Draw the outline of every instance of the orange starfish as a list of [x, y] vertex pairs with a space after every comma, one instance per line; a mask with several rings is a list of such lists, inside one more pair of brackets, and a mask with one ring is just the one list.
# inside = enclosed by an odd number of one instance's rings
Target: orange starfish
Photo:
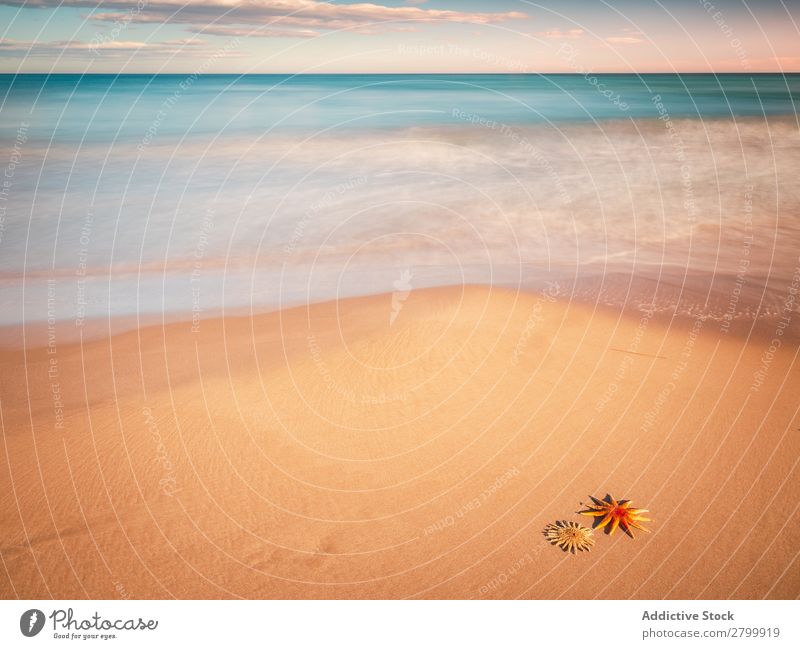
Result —
[[619, 525], [630, 537], [634, 538], [631, 528], [636, 528], [648, 532], [646, 528], [639, 524], [640, 521], [650, 521], [651, 519], [640, 516], [640, 514], [650, 511], [646, 509], [631, 509], [629, 500], [616, 501], [608, 493], [602, 501], [589, 495], [595, 505], [589, 505], [587, 510], [578, 513], [598, 518], [603, 517], [594, 527], [601, 528], [611, 523], [608, 531], [609, 535], [613, 534]]

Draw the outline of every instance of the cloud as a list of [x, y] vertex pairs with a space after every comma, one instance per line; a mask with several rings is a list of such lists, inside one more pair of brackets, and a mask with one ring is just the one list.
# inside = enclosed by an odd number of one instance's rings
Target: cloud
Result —
[[[156, 42], [122, 41], [87, 42], [79, 41], [27, 41], [12, 39], [0, 39], [0, 57], [51, 57], [55, 56], [74, 57], [84, 57], [88, 54], [95, 54], [98, 58], [115, 57], [129, 57], [133, 54], [140, 56], [162, 56], [171, 54], [186, 53], [205, 55], [219, 53], [219, 49], [210, 47], [200, 39], [190, 38]], [[235, 55], [235, 52], [225, 52], [226, 55]]]
[[617, 37], [609, 37], [605, 39], [606, 43], [623, 45], [643, 43], [643, 39], [637, 37], [631, 36], [619, 36]]
[[195, 25], [187, 28], [186, 31], [193, 33], [199, 33], [203, 35], [211, 35], [231, 37], [284, 38], [314, 38], [320, 35], [320, 32], [312, 30], [294, 29], [282, 29], [250, 27], [245, 28], [225, 25], [213, 25], [203, 26]]
[[564, 31], [557, 28], [553, 29], [535, 33], [535, 35], [542, 38], [553, 40], [572, 40], [581, 38], [585, 33], [583, 29], [571, 29]]
[[[488, 24], [528, 18], [526, 14], [515, 11], [495, 13], [432, 9], [415, 6], [389, 6], [371, 3], [337, 4], [315, 0], [197, 0], [193, 2], [182, 0], [153, 0], [144, 4], [144, 0], [109, 0], [99, 3], [95, 0], [0, 0], [0, 4], [23, 7], [69, 7], [87, 9], [92, 20], [108, 22], [120, 21], [131, 22], [172, 23], [191, 25], [273, 26], [282, 30], [294, 28], [316, 30], [366, 30], [371, 31], [380, 28], [382, 23], [421, 23], [452, 22], [474, 24]], [[278, 30], [275, 35], [282, 37], [287, 35]], [[101, 6], [103, 11], [94, 11]]]

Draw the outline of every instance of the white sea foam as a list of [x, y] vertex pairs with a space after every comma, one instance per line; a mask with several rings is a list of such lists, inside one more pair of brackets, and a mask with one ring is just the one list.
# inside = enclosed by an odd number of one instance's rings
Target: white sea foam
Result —
[[693, 286], [706, 286], [713, 299], [699, 295], [696, 308], [720, 317], [731, 310], [738, 317], [751, 317], [755, 287], [766, 287], [778, 296], [797, 268], [800, 243], [800, 135], [794, 119], [748, 120], [650, 120], [527, 126], [468, 121], [461, 125], [395, 130], [334, 131], [301, 137], [284, 134], [246, 140], [232, 138], [157, 141], [139, 154], [126, 145], [41, 148], [28, 147], [17, 169], [5, 216], [0, 271], [4, 324], [42, 318], [46, 278], [57, 277], [60, 318], [125, 315], [143, 312], [214, 312], [222, 308], [265, 308], [364, 293], [390, 292], [400, 270], [411, 269], [417, 286], [469, 282], [527, 286], [555, 277], [573, 281], [577, 297], [615, 302], [631, 299], [630, 292], [604, 289], [603, 277], [634, 277], [674, 284], [693, 277]]

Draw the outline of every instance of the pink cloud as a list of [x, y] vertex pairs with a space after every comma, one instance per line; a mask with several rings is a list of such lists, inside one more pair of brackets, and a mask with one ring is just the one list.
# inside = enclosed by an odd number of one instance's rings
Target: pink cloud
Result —
[[609, 37], [605, 39], [606, 42], [612, 44], [627, 45], [636, 44], [644, 42], [643, 39], [633, 36], [620, 36], [616, 37]]
[[582, 29], [571, 29], [564, 31], [557, 28], [553, 29], [535, 33], [535, 35], [545, 39], [556, 40], [572, 40], [582, 38], [586, 32]]
[[528, 18], [526, 14], [517, 11], [501, 12], [480, 12], [432, 9], [418, 6], [388, 6], [372, 3], [340, 4], [315, 0], [199, 0], [192, 2], [181, 0], [152, 0], [139, 10], [134, 0], [109, 0], [99, 3], [94, 0], [0, 0], [0, 4], [29, 7], [75, 7], [94, 10], [101, 6], [106, 11], [88, 14], [91, 19], [99, 21], [123, 21], [204, 25], [273, 25], [281, 27], [298, 27], [304, 29], [326, 29], [331, 30], [365, 28], [377, 29], [383, 23], [421, 23], [450, 22], [474, 24], [487, 24]]

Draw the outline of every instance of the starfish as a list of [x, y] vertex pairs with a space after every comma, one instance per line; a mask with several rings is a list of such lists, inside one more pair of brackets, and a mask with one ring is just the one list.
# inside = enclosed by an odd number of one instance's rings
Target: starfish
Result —
[[609, 535], [613, 534], [617, 527], [621, 527], [625, 533], [634, 538], [631, 528], [635, 528], [644, 531], [650, 531], [638, 523], [652, 520], [639, 515], [650, 510], [644, 509], [632, 509], [630, 506], [631, 500], [615, 500], [608, 493], [602, 501], [589, 495], [594, 504], [588, 505], [588, 509], [578, 513], [596, 518], [603, 517], [596, 523], [595, 528], [601, 528], [610, 524], [608, 531]]

